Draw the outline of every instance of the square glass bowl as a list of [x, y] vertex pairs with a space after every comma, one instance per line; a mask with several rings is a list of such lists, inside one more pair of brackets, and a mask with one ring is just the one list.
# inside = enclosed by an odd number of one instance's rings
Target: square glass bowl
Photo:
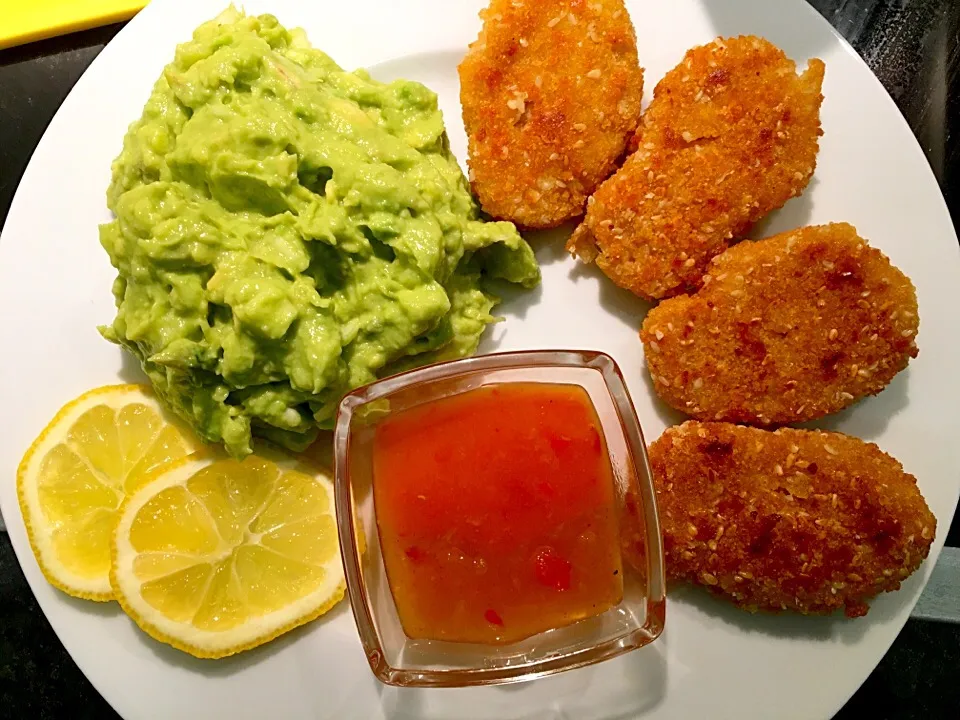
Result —
[[[663, 551], [652, 478], [640, 425], [620, 370], [612, 358], [600, 352], [564, 350], [492, 354], [429, 366], [381, 380], [346, 395], [339, 406], [335, 435], [335, 490], [339, 537], [346, 575], [347, 591], [367, 659], [376, 677], [386, 684], [401, 686], [452, 687], [496, 684], [528, 680], [609, 659], [652, 642], [663, 630], [665, 618], [665, 584]], [[404, 634], [391, 593], [381, 551], [373, 494], [372, 444], [377, 423], [392, 413], [485, 386], [516, 382], [574, 384], [585, 389], [594, 405], [604, 434], [613, 472], [623, 560], [623, 598], [620, 604], [599, 615], [507, 645], [484, 645], [409, 638]]]

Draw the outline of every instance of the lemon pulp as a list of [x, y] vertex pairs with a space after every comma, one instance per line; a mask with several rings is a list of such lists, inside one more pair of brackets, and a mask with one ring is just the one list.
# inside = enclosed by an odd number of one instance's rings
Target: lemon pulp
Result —
[[197, 442], [167, 418], [149, 389], [134, 385], [112, 386], [91, 391], [64, 407], [28, 450], [18, 472], [18, 492], [30, 541], [43, 571], [51, 583], [73, 596], [105, 601], [112, 597], [108, 576], [110, 564], [110, 544], [118, 507], [126, 494], [133, 491], [155, 470], [196, 450]]
[[200, 657], [220, 657], [258, 645], [325, 612], [343, 597], [344, 587], [330, 481], [322, 475], [311, 475], [292, 460], [251, 456], [241, 461], [212, 457], [188, 458], [155, 477], [123, 505], [116, 535], [116, 547], [111, 578], [118, 599], [134, 620], [150, 635]]

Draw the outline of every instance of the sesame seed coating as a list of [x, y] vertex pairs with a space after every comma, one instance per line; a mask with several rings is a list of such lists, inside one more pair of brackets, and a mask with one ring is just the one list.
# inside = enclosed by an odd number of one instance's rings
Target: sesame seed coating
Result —
[[695, 418], [760, 425], [777, 425], [811, 420], [847, 407], [862, 397], [879, 393], [919, 352], [915, 341], [919, 324], [916, 293], [911, 281], [878, 250], [870, 247], [849, 224], [841, 223], [803, 228], [761, 240], [742, 242], [713, 259], [699, 292], [666, 300], [647, 314], [640, 335], [656, 391], [667, 404]]
[[660, 299], [696, 288], [709, 260], [747, 232], [749, 226], [802, 191], [814, 172], [820, 129], [819, 115], [824, 65], [819, 59], [809, 60], [808, 69], [798, 77], [795, 63], [769, 41], [750, 36], [717, 40], [689, 51], [682, 62], [659, 81], [634, 142], [636, 149], [620, 170], [594, 193], [585, 218], [568, 242], [568, 250], [586, 262], [595, 262], [615, 283], [646, 299]]
[[691, 421], [668, 429], [649, 449], [664, 536], [668, 576], [704, 586], [747, 610], [791, 610], [825, 615], [843, 607], [849, 617], [864, 615], [868, 609], [865, 601], [881, 592], [895, 590], [926, 558], [936, 530], [936, 521], [917, 487], [915, 478], [875, 445], [840, 433], [787, 429], [769, 431], [728, 424]]
[[459, 67], [463, 118], [468, 136], [468, 162], [471, 185], [485, 212], [498, 219], [511, 220], [526, 228], [550, 228], [582, 215], [588, 196], [615, 170], [639, 121], [643, 72], [638, 63], [635, 33], [622, 0], [493, 0], [481, 14], [485, 25]]

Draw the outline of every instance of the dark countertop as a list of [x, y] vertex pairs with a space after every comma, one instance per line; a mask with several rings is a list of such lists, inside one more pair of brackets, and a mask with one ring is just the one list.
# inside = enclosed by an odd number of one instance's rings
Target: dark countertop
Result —
[[[960, 2], [947, 0], [809, 0], [855, 47], [891, 94], [914, 131], [943, 190], [956, 227], [960, 219], [960, 33]], [[69, 657], [42, 614], [24, 578], [5, 533], [0, 533], [0, 717], [100, 719], [117, 717]], [[54, 113], [83, 71], [120, 27], [113, 26], [0, 52], [0, 228], [4, 222], [12, 197], [28, 160]], [[838, 715], [839, 720], [867, 717], [877, 720], [907, 718], [927, 719], [960, 717], [960, 626], [911, 619], [879, 666]], [[960, 520], [955, 520], [947, 535], [947, 545], [960, 546]]]

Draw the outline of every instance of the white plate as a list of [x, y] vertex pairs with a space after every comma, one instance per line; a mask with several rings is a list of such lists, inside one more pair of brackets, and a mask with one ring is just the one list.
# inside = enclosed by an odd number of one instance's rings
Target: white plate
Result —
[[[153, 1], [98, 57], [59, 110], [30, 162], [9, 215], [0, 245], [0, 305], [2, 309], [0, 499], [13, 545], [40, 605], [68, 651], [98, 690], [126, 718], [560, 718], [654, 717], [659, 718], [826, 718], [839, 709], [879, 661], [909, 615], [943, 543], [960, 490], [960, 445], [955, 436], [955, 413], [960, 403], [960, 344], [955, 317], [960, 303], [960, 251], [942, 196], [912, 133], [879, 83], [847, 44], [806, 3], [758, 0], [630, 2], [642, 63], [647, 69], [647, 91], [689, 48], [719, 35], [763, 34], [801, 63], [816, 55], [827, 62], [822, 142], [815, 179], [806, 193], [766, 221], [759, 232], [774, 232], [807, 223], [848, 220], [910, 276], [917, 286], [921, 312], [920, 357], [880, 395], [820, 424], [876, 441], [914, 473], [941, 525], [929, 559], [900, 592], [877, 599], [865, 620], [750, 616], [693, 591], [670, 596], [666, 634], [651, 647], [598, 666], [519, 686], [456, 691], [405, 691], [379, 686], [368, 669], [347, 607], [259, 650], [223, 662], [198, 661], [149, 639], [112, 604], [103, 606], [72, 600], [46, 584], [29, 549], [15, 494], [14, 471], [23, 451], [61, 404], [93, 386], [139, 377], [137, 367], [97, 335], [96, 325], [113, 319], [112, 269], [97, 240], [97, 224], [108, 219], [104, 193], [127, 123], [138, 117], [154, 80], [195, 26], [221, 11], [225, 0]], [[455, 153], [465, 157], [465, 139], [460, 120], [456, 64], [478, 31], [481, 0], [423, 0], [318, 2], [250, 0], [247, 11], [275, 13], [286, 26], [304, 25], [312, 41], [346, 67], [369, 67], [383, 79], [402, 76], [423, 81], [439, 93]], [[511, 298], [504, 308], [508, 321], [492, 330], [484, 349], [583, 346], [609, 351], [625, 369], [648, 439], [678, 419], [655, 400], [645, 375], [637, 332], [645, 306], [594, 271], [574, 264], [557, 240], [537, 248], [544, 272], [543, 290]]]

